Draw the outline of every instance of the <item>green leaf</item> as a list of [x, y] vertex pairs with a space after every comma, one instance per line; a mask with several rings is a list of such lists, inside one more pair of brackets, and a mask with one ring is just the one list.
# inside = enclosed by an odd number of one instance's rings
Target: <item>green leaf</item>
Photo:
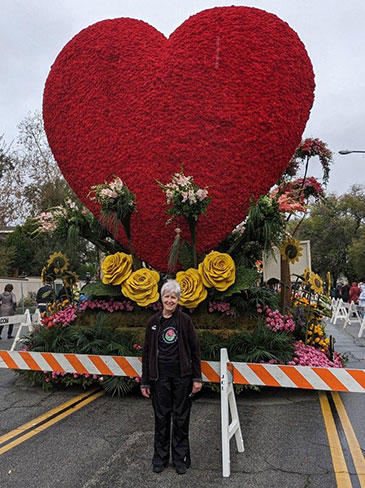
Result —
[[223, 291], [222, 296], [227, 297], [231, 296], [235, 293], [239, 293], [243, 290], [247, 290], [260, 279], [261, 275], [255, 270], [251, 268], [238, 267], [236, 270], [236, 278], [235, 283], [224, 292]]
[[108, 284], [104, 284], [100, 281], [86, 285], [82, 289], [82, 293], [89, 296], [111, 296], [115, 297], [118, 296], [122, 296], [120, 285], [116, 285], [116, 286]]
[[193, 267], [193, 256], [192, 247], [187, 241], [183, 240], [179, 250], [179, 260], [184, 270], [186, 270], [192, 267]]

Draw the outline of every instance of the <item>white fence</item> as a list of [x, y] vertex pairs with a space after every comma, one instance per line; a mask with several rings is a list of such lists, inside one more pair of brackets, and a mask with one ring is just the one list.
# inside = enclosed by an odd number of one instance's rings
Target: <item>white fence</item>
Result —
[[360, 339], [365, 328], [365, 308], [358, 306], [353, 302], [349, 303], [345, 302], [341, 299], [333, 299], [331, 304], [332, 310], [332, 315], [331, 322], [335, 325], [338, 320], [344, 320], [343, 328], [345, 329], [348, 325], [359, 324], [360, 328], [359, 329], [358, 336]]

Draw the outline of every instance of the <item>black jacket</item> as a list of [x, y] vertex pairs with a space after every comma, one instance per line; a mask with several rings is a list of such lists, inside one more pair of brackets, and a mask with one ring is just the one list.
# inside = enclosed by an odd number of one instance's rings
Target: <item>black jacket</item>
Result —
[[[199, 340], [192, 322], [189, 316], [179, 310], [175, 310], [174, 315], [177, 324], [178, 344], [180, 367], [180, 373], [182, 377], [192, 375], [193, 381], [202, 381], [201, 374], [201, 365]], [[163, 313], [159, 312], [152, 316], [148, 323], [146, 331], [142, 359], [142, 371], [141, 388], [150, 387], [150, 381], [158, 380], [158, 337], [161, 324], [160, 320]]]

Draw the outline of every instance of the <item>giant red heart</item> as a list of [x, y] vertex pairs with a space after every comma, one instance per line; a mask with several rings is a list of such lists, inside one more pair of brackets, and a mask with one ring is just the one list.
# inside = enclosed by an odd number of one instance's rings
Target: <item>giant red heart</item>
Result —
[[[200, 218], [197, 230], [198, 252], [207, 251], [214, 248], [246, 215], [250, 199], [266, 193], [285, 169], [301, 138], [313, 100], [314, 84], [312, 66], [302, 43], [295, 32], [284, 22], [272, 14], [254, 8], [240, 7], [223, 7], [204, 11], [185, 21], [168, 39], [144, 22], [126, 18], [102, 21], [83, 30], [64, 47], [52, 67], [45, 86], [43, 111], [46, 131], [51, 148], [64, 175], [80, 199], [98, 216], [99, 208], [87, 198], [91, 185], [102, 183], [114, 174], [119, 175], [136, 195], [138, 210], [132, 217], [132, 236], [135, 254], [159, 269], [166, 269], [168, 253], [174, 237], [174, 225], [166, 227], [165, 198], [155, 180], [167, 183], [183, 162], [186, 175], [192, 175], [199, 186], [209, 185], [209, 193], [212, 198], [207, 215]], [[189, 231], [184, 226], [183, 237], [189, 240]]]

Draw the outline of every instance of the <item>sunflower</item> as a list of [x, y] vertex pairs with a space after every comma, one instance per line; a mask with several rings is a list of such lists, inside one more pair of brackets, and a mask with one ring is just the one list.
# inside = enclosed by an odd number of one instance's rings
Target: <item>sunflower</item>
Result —
[[57, 274], [62, 273], [68, 268], [69, 264], [69, 260], [66, 255], [60, 252], [56, 252], [50, 256], [48, 261], [47, 263], [49, 267], [53, 266], [54, 272]]
[[312, 273], [308, 266], [306, 267], [303, 272], [302, 276], [303, 278], [303, 285], [307, 285], [308, 284]]
[[319, 275], [315, 273], [311, 273], [309, 283], [313, 292], [319, 294], [323, 294], [323, 282]]
[[42, 268], [41, 275], [41, 279], [43, 284], [50, 283], [52, 283], [57, 277], [54, 272], [52, 266], [50, 267], [45, 266]]
[[62, 279], [66, 287], [72, 287], [77, 283], [79, 279], [78, 275], [74, 272], [70, 271], [65, 271], [62, 276]]
[[41, 274], [41, 279], [43, 284], [47, 283], [46, 282], [47, 274], [47, 268], [45, 265], [42, 269]]
[[288, 239], [284, 241], [281, 247], [281, 256], [282, 254], [284, 260], [288, 260], [289, 262], [293, 264], [297, 261], [299, 261], [299, 257], [303, 255], [302, 254], [301, 252], [303, 248], [300, 245], [299, 241], [298, 241], [293, 238], [288, 238]]

